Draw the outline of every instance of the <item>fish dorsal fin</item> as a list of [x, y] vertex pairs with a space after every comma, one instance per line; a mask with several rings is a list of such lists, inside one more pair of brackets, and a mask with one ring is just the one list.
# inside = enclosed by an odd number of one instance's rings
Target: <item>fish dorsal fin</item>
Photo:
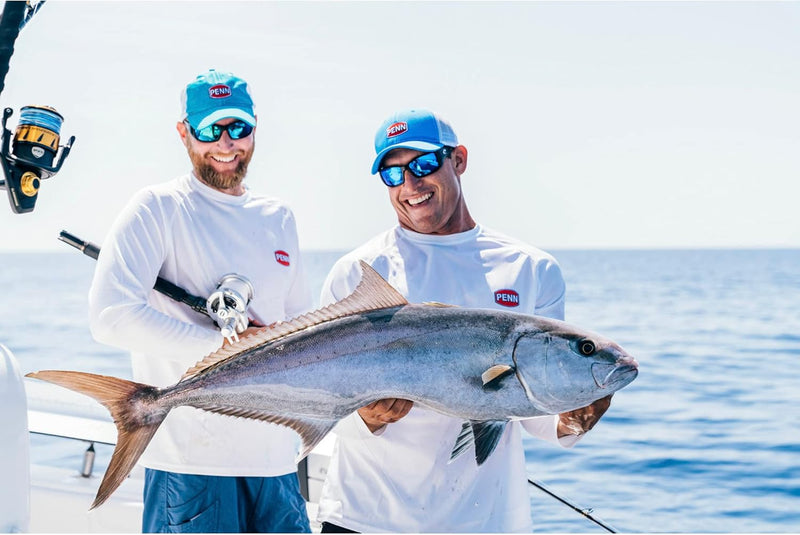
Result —
[[247, 350], [257, 347], [313, 326], [329, 321], [351, 315], [377, 310], [407, 305], [408, 301], [373, 269], [370, 265], [363, 261], [359, 261], [362, 272], [361, 281], [350, 295], [335, 303], [284, 322], [277, 322], [218, 350], [208, 355], [184, 373], [180, 381], [196, 376], [205, 370]]
[[333, 308], [345, 303], [356, 308], [352, 313], [358, 313], [400, 306], [409, 304], [405, 297], [401, 294], [367, 263], [360, 259], [359, 262], [362, 272], [362, 278], [355, 290], [346, 298], [323, 309]]

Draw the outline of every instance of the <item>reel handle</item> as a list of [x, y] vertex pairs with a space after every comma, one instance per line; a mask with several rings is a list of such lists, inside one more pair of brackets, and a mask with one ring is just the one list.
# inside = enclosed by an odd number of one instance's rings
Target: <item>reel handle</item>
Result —
[[239, 340], [238, 333], [242, 332], [247, 329], [249, 322], [247, 314], [247, 307], [254, 294], [254, 288], [247, 278], [234, 273], [230, 273], [223, 276], [218, 284], [217, 289], [209, 297], [206, 303], [208, 314], [218, 325], [224, 337], [231, 343]]

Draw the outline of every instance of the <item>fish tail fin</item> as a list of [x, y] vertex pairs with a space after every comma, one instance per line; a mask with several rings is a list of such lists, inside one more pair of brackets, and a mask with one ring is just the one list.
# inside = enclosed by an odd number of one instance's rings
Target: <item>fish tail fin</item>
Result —
[[109, 410], [118, 432], [117, 442], [107, 469], [90, 510], [104, 503], [126, 478], [144, 451], [169, 411], [147, 408], [158, 388], [114, 377], [69, 371], [46, 371], [28, 373], [26, 376], [50, 382], [93, 398]]

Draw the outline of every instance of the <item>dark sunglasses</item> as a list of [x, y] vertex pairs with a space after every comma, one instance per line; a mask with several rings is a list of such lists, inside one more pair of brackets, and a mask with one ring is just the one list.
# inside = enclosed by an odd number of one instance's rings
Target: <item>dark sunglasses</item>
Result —
[[229, 136], [232, 140], [236, 140], [244, 138], [250, 135], [253, 131], [253, 127], [243, 121], [235, 121], [227, 125], [213, 124], [207, 127], [196, 130], [186, 122], [193, 137], [200, 142], [214, 142], [219, 140], [223, 131], [227, 131]]
[[441, 166], [446, 158], [450, 158], [455, 147], [444, 146], [436, 151], [423, 154], [412, 160], [406, 165], [400, 166], [380, 167], [379, 173], [384, 183], [390, 187], [394, 187], [404, 184], [404, 173], [406, 169], [413, 175], [417, 177], [424, 177], [438, 170]]

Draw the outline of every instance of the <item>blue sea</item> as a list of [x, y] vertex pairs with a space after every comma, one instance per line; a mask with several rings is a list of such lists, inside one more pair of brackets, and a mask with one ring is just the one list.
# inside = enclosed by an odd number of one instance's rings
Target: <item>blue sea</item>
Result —
[[[613, 338], [638, 359], [641, 373], [636, 381], [617, 394], [607, 415], [576, 447], [566, 450], [526, 437], [527, 467], [531, 478], [617, 530], [625, 532], [800, 532], [800, 250], [657, 250], [595, 251], [555, 250], [567, 282], [567, 320]], [[95, 262], [77, 252], [0, 254], [0, 280], [4, 293], [0, 325], [0, 340], [14, 352], [24, 373], [45, 368], [72, 369], [130, 377], [127, 354], [93, 341], [87, 328], [86, 297]], [[533, 486], [529, 488], [535, 532], [599, 533], [605, 530]], [[316, 295], [330, 266], [340, 253], [307, 251], [304, 256]], [[32, 454], [37, 461], [58, 462], [61, 452], [40, 442]]]

